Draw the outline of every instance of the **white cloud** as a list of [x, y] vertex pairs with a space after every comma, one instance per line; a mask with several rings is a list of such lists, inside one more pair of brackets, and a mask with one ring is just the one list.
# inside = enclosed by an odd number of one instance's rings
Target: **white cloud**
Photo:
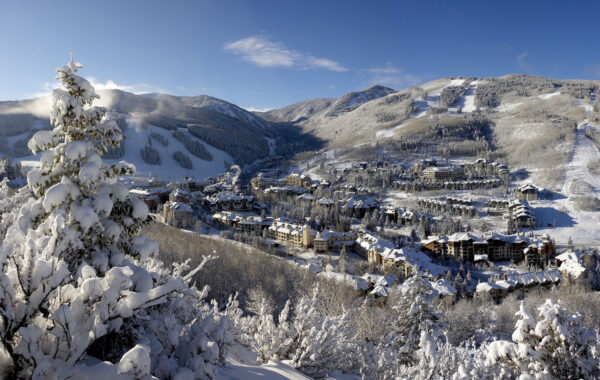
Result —
[[395, 75], [400, 73], [401, 71], [402, 70], [391, 66], [385, 66], [387, 67], [382, 67], [367, 69], [367, 72], [374, 75]]
[[86, 78], [95, 89], [96, 90], [120, 90], [130, 92], [136, 92], [136, 88], [134, 86], [126, 85], [120, 85], [116, 83], [110, 79], [103, 83], [99, 81], [94, 77], [88, 77]]
[[600, 78], [600, 63], [597, 63], [597, 64], [586, 66], [584, 71], [586, 75], [591, 75], [591, 76]]
[[529, 72], [533, 71], [533, 69], [529, 62], [529, 52], [526, 51], [517, 55], [516, 60], [517, 58], [517, 64], [520, 70], [524, 72]]
[[349, 70], [337, 62], [326, 58], [315, 57], [310, 54], [297, 51], [289, 48], [280, 42], [272, 41], [266, 38], [256, 36], [252, 36], [231, 43], [225, 44], [224, 49], [242, 57], [245, 60], [261, 67], [286, 67], [290, 68], [295, 67], [306, 69], [324, 69], [339, 72], [344, 72]]
[[363, 70], [368, 76], [368, 84], [371, 85], [378, 84], [391, 87], [391, 88], [398, 89], [414, 86], [423, 83], [423, 79], [416, 75], [406, 73], [400, 68], [395, 66], [388, 62], [385, 66], [371, 68]]
[[271, 110], [274, 108], [266, 107], [262, 108], [248, 107], [242, 107], [246, 110], [250, 112], [266, 112]]

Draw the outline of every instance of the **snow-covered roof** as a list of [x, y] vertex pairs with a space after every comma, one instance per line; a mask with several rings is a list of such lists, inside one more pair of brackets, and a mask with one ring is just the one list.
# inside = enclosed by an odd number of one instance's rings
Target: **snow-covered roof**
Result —
[[193, 212], [192, 208], [188, 205], [184, 203], [180, 202], [171, 202], [171, 203], [170, 207], [173, 212], [182, 212], [191, 213]]
[[477, 285], [476, 289], [476, 293], [482, 293], [489, 292], [493, 290], [503, 290], [504, 288], [500, 286], [495, 283], [486, 282], [482, 282]]
[[563, 261], [563, 262], [559, 268], [561, 272], [566, 273], [571, 277], [571, 278], [576, 279], [583, 275], [586, 271], [586, 268], [581, 264], [577, 261], [573, 260], [565, 260], [567, 261]]
[[345, 203], [344, 208], [348, 209], [353, 208], [374, 208], [378, 206], [377, 202], [370, 197], [366, 195], [354, 195]]
[[171, 193], [172, 196], [175, 197], [189, 197], [190, 195], [191, 194], [187, 191], [183, 190], [179, 188], [175, 188]]
[[385, 286], [378, 285], [374, 287], [374, 288], [370, 293], [371, 295], [375, 295], [381, 297], [387, 297], [389, 296], [389, 292], [387, 287]]
[[313, 194], [307, 193], [305, 193], [297, 197], [298, 199], [303, 200], [314, 200], [316, 198]]
[[455, 242], [473, 240], [474, 242], [478, 242], [482, 240], [477, 236], [469, 232], [458, 232], [448, 236], [448, 241], [451, 242]]
[[500, 280], [495, 282], [495, 284], [499, 286], [501, 288], [507, 290], [514, 288], [517, 284], [515, 281], [511, 280]]
[[573, 260], [579, 262], [580, 259], [583, 254], [583, 253], [577, 250], [574, 251], [570, 250], [562, 253], [556, 256], [556, 260], [563, 262], [569, 260]]
[[327, 197], [323, 197], [316, 202], [321, 205], [325, 205], [329, 206], [330, 205], [334, 205], [336, 202], [336, 200], [332, 198]]
[[444, 296], [455, 296], [457, 292], [455, 288], [454, 288], [449, 280], [444, 279], [440, 279], [434, 282], [431, 282], [433, 288], [437, 291], [439, 295]]
[[251, 195], [247, 195], [239, 193], [228, 192], [224, 191], [225, 192], [220, 192], [211, 197], [210, 200], [211, 203], [231, 201], [239, 201], [244, 200], [251, 201], [255, 198]]
[[538, 192], [539, 190], [537, 187], [531, 184], [527, 184], [522, 186], [517, 189], [521, 192], [530, 191]]
[[391, 242], [387, 241], [366, 233], [364, 233], [356, 239], [356, 243], [360, 246], [367, 251], [374, 249], [379, 252], [384, 250], [385, 248], [394, 249], [395, 247]]

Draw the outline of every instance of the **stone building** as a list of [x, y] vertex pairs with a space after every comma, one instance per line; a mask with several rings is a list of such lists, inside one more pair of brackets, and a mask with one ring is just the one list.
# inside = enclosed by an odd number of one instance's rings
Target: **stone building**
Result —
[[192, 208], [188, 204], [180, 202], [173, 202], [169, 201], [163, 205], [163, 222], [170, 225], [174, 227], [183, 228], [189, 228], [193, 226], [195, 221], [194, 214]]

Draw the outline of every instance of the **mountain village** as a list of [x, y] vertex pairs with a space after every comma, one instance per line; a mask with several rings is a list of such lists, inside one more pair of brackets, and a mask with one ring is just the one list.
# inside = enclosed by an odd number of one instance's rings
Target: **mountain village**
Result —
[[[154, 213], [156, 219], [172, 226], [204, 233], [218, 233], [223, 237], [245, 242], [272, 254], [284, 257], [311, 271], [352, 283], [354, 288], [377, 303], [385, 302], [390, 287], [419, 271], [425, 274], [446, 302], [453, 302], [463, 296], [499, 301], [509, 293], [526, 291], [532, 287], [575, 286], [592, 290], [598, 283], [598, 256], [592, 252], [578, 250], [572, 245], [559, 248], [548, 234], [535, 232], [537, 225], [531, 204], [550, 194], [532, 184], [511, 185], [508, 167], [482, 158], [471, 161], [438, 163], [434, 160], [419, 160], [411, 167], [380, 159], [348, 163], [342, 169], [333, 164], [317, 168], [319, 179], [297, 172], [286, 174], [282, 168], [261, 169], [248, 183], [242, 184], [235, 169], [214, 178], [195, 179], [186, 177], [174, 182], [155, 181], [132, 183], [130, 192], [143, 200]], [[410, 192], [410, 202], [401, 208], [385, 201], [381, 195], [389, 189]], [[462, 225], [463, 220], [486, 219], [486, 231], [473, 233], [470, 224]], [[443, 189], [459, 195], [426, 197], [421, 195], [432, 189]], [[376, 191], [360, 180], [365, 176], [383, 179]], [[282, 202], [296, 209], [287, 211], [278, 208]], [[495, 190], [493, 196], [485, 195], [486, 190]]]

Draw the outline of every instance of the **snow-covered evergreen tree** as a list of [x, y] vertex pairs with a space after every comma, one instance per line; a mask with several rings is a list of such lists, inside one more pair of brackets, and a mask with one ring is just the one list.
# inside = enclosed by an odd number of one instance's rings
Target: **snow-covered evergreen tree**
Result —
[[402, 293], [397, 303], [394, 307], [397, 313], [396, 319], [394, 325], [393, 333], [388, 337], [388, 344], [396, 348], [401, 360], [406, 363], [413, 363], [417, 360], [415, 354], [418, 350], [421, 342], [422, 332], [435, 336], [439, 335], [439, 316], [435, 310], [432, 302], [433, 298], [437, 293], [428, 280], [421, 273], [417, 272], [412, 276], [406, 280], [401, 289]]
[[[0, 353], [2, 357], [0, 373], [7, 377], [44, 378], [77, 378], [123, 374], [137, 378], [151, 374], [164, 379], [186, 373], [198, 378], [215, 376], [215, 366], [223, 356], [222, 348], [229, 341], [227, 317], [219, 315], [203, 301], [207, 291], [200, 292], [188, 283], [210, 258], [188, 273], [189, 262], [178, 265], [170, 272], [156, 258], [159, 244], [138, 233], [148, 216], [148, 209], [142, 201], [130, 195], [127, 188], [117, 182], [117, 177], [133, 173], [134, 167], [124, 162], [108, 165], [102, 163], [101, 154], [122, 141], [122, 134], [116, 123], [105, 118], [106, 109], [90, 106], [98, 96], [88, 81], [76, 74], [82, 66], [72, 60], [56, 70], [64, 88], [55, 90], [51, 119], [54, 130], [37, 132], [27, 145], [35, 153], [41, 151], [40, 168], [28, 173], [28, 185], [36, 197], [23, 206], [0, 247], [0, 308], [2, 312]], [[101, 360], [111, 359], [115, 365], [105, 362], [89, 368], [81, 361], [92, 352], [111, 354]]]

